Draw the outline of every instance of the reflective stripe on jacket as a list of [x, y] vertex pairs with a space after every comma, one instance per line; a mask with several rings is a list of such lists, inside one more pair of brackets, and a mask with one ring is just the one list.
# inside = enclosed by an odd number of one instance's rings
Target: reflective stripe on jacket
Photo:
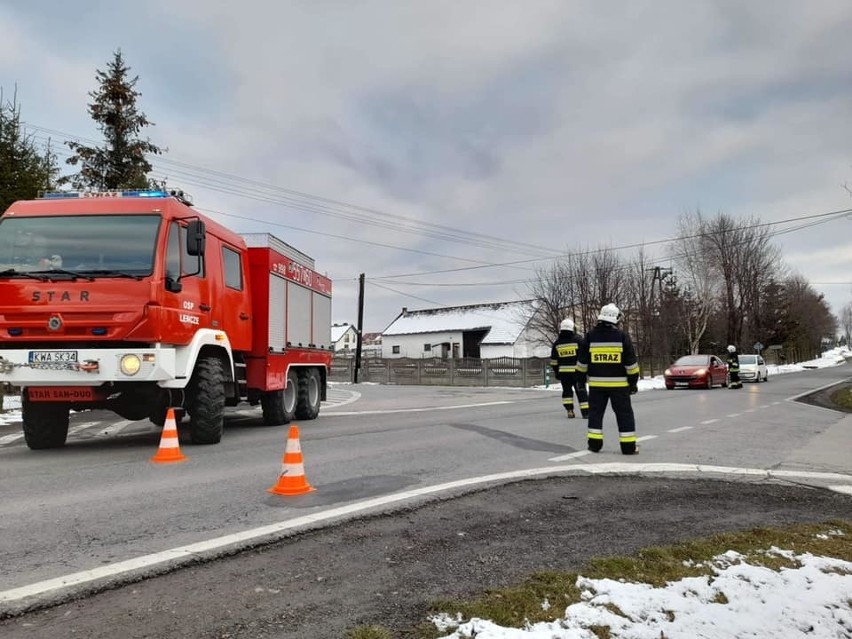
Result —
[[738, 373], [739, 371], [739, 362], [737, 353], [729, 354], [727, 362], [729, 368], [729, 372]]
[[618, 388], [631, 386], [637, 383], [640, 371], [634, 348], [629, 336], [615, 326], [608, 323], [601, 322], [586, 335], [578, 357], [576, 370], [581, 373], [587, 373], [589, 388]]
[[561, 331], [557, 340], [552, 344], [550, 364], [556, 374], [576, 372], [576, 364], [582, 342], [582, 338], [571, 331]]

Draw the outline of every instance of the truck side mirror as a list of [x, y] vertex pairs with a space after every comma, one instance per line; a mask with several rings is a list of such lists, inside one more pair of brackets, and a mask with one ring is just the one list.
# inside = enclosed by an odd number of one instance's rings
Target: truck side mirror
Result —
[[206, 242], [206, 228], [203, 221], [196, 219], [188, 222], [186, 229], [186, 251], [189, 256], [203, 256], [205, 252]]

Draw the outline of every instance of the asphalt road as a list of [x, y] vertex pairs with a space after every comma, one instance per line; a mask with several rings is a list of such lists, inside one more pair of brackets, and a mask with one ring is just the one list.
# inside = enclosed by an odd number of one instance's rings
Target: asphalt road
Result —
[[[849, 436], [852, 417], [787, 400], [795, 395], [850, 377], [848, 366], [783, 376], [739, 390], [644, 392], [634, 398], [641, 436], [646, 437], [639, 457], [618, 456], [614, 424], [608, 419], [606, 449], [599, 455], [585, 455], [582, 420], [565, 421], [556, 392], [358, 386], [359, 400], [324, 408], [320, 419], [301, 427], [307, 474], [317, 492], [296, 498], [278, 498], [264, 492], [275, 480], [283, 446], [280, 430], [257, 427], [249, 415], [235, 415], [221, 446], [183, 448], [191, 461], [165, 469], [138, 460], [151, 451], [151, 434], [85, 437], [101, 424], [82, 429], [67, 450], [36, 454], [13, 444], [0, 449], [0, 472], [7, 497], [0, 507], [3, 557], [2, 592], [44, 580], [275, 522], [302, 520], [351, 507], [348, 512], [207, 553], [220, 556], [240, 547], [255, 548], [231, 558], [198, 565], [1, 623], [0, 634], [4, 636], [76, 636], [215, 637], [338, 637], [355, 623], [383, 622], [399, 628], [422, 619], [425, 602], [434, 596], [466, 593], [504, 584], [537, 568], [577, 568], [586, 558], [707, 533], [758, 525], [852, 517], [852, 496], [824, 489], [852, 487]], [[55, 601], [170, 568], [166, 564], [34, 598], [40, 601]], [[533, 469], [546, 469], [547, 479], [498, 486]], [[476, 484], [470, 479], [495, 473], [507, 476]], [[428, 486], [452, 483], [443, 490], [427, 493]], [[394, 502], [381, 501], [389, 495], [409, 495]], [[4, 602], [8, 613], [23, 601]]]

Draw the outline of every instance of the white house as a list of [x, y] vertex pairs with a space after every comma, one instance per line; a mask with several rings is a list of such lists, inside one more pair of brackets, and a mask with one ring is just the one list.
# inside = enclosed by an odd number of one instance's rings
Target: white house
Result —
[[366, 358], [374, 357], [379, 359], [382, 355], [382, 334], [379, 332], [372, 332], [362, 334], [362, 356]]
[[405, 307], [400, 314], [382, 333], [382, 357], [387, 358], [449, 358], [474, 357], [487, 359], [505, 356], [521, 358], [534, 357], [550, 357], [550, 343], [544, 343], [539, 335], [528, 326], [537, 309], [537, 301], [522, 301], [472, 305], [410, 311]]
[[354, 326], [347, 323], [333, 324], [331, 328], [331, 341], [334, 352], [340, 354], [350, 354], [354, 356], [357, 345], [357, 334]]

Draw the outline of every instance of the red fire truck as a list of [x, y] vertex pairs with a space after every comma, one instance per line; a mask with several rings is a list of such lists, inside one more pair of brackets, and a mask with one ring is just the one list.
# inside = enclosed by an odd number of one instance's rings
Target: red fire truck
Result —
[[36, 200], [15, 202], [0, 218], [0, 382], [22, 387], [23, 431], [30, 449], [62, 447], [66, 441], [71, 410], [108, 409], [128, 420], [148, 419], [162, 426], [169, 406], [189, 415], [188, 429], [194, 444], [215, 444], [222, 438], [225, 407], [245, 402], [262, 407], [263, 423], [273, 425], [316, 418], [326, 393], [332, 350], [330, 337], [331, 280], [315, 271], [313, 259], [270, 234], [239, 235], [197, 211], [180, 191], [124, 191], [104, 193], [51, 193]]

